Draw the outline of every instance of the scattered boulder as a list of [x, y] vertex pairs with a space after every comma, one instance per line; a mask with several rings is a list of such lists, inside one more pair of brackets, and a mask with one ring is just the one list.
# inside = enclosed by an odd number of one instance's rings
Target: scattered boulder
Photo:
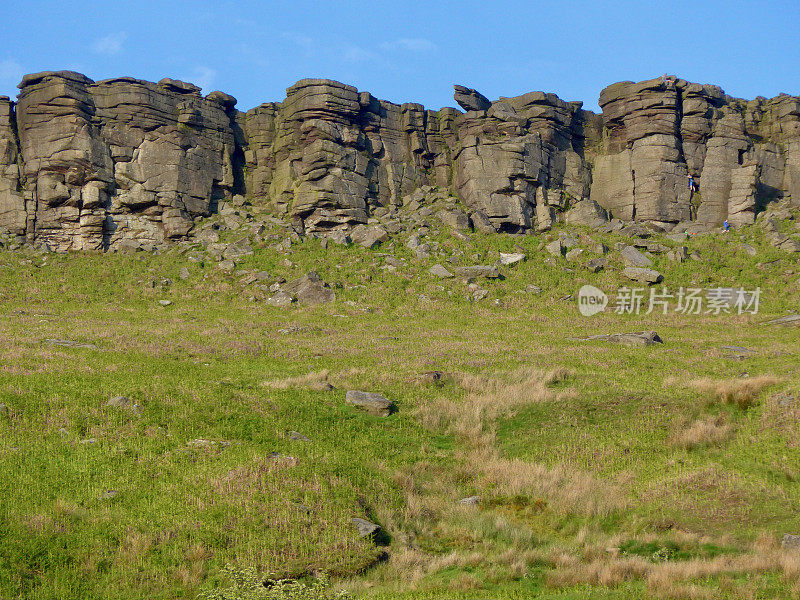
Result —
[[45, 339], [46, 342], [52, 345], [74, 348], [97, 350], [99, 348], [95, 344], [85, 343], [70, 340], [54, 339]]
[[622, 344], [628, 346], [649, 346], [664, 343], [655, 331], [646, 331], [648, 332], [622, 333], [598, 335], [593, 335], [579, 339], [586, 340], [600, 340]]
[[430, 274], [440, 278], [451, 278], [455, 276], [443, 266], [440, 264], [435, 264], [428, 271]]
[[609, 220], [608, 212], [593, 200], [587, 199], [578, 202], [565, 213], [565, 220], [568, 225], [574, 225], [587, 226], [593, 228], [598, 228], [604, 226]]
[[351, 520], [356, 527], [361, 538], [366, 538], [372, 536], [378, 532], [382, 528], [380, 526], [367, 520], [360, 518], [352, 518]]
[[790, 534], [784, 534], [781, 541], [781, 548], [789, 550], [800, 550], [800, 535]]
[[422, 384], [431, 384], [439, 386], [443, 385], [446, 377], [444, 373], [440, 371], [430, 371], [419, 374], [416, 379]]
[[573, 262], [579, 260], [585, 251], [580, 248], [573, 248], [566, 253], [565, 257], [567, 261]]
[[662, 274], [652, 269], [636, 267], [627, 267], [623, 270], [622, 274], [629, 279], [637, 281], [641, 283], [653, 284], [661, 282], [663, 278]]
[[456, 275], [461, 278], [465, 279], [484, 278], [492, 279], [501, 277], [497, 267], [493, 265], [475, 265], [473, 266], [464, 266], [455, 268]]
[[777, 318], [766, 322], [765, 324], [779, 325], [786, 326], [794, 326], [792, 325], [800, 326], [800, 314], [793, 314]]
[[298, 432], [294, 431], [287, 432], [287, 437], [292, 441], [312, 442], [310, 438]]
[[600, 271], [606, 267], [607, 263], [607, 259], [603, 257], [597, 257], [599, 258], [594, 258], [588, 261], [587, 267], [591, 272], [596, 273]]
[[280, 307], [285, 307], [291, 304], [297, 300], [294, 297], [282, 290], [278, 290], [273, 296], [267, 298], [266, 303], [271, 306]]
[[381, 395], [376, 393], [350, 390], [346, 392], [346, 403], [376, 416], [385, 417], [389, 416], [395, 409], [395, 405], [392, 401]]
[[523, 261], [526, 259], [526, 255], [523, 253], [506, 253], [500, 252], [499, 256], [499, 260], [502, 265], [507, 266], [511, 266]]
[[463, 231], [470, 229], [470, 220], [468, 215], [463, 210], [457, 209], [446, 209], [438, 212], [437, 216], [444, 225], [456, 230]]
[[632, 246], [625, 246], [620, 253], [621, 258], [624, 264], [630, 267], [648, 267], [653, 266], [653, 261], [638, 250]]
[[334, 291], [327, 283], [323, 282], [317, 272], [312, 271], [302, 277], [287, 283], [283, 286], [282, 291], [286, 294], [297, 299], [298, 303], [306, 305], [317, 305], [335, 300], [336, 295]]
[[480, 504], [481, 500], [481, 497], [476, 495], [477, 496], [470, 496], [459, 500], [457, 504], [464, 505], [468, 505], [472, 506]]
[[141, 410], [141, 406], [125, 396], [114, 396], [106, 402], [106, 406], [126, 410], [138, 415]]
[[741, 246], [742, 250], [744, 250], [749, 256], [754, 257], [758, 254], [756, 248], [751, 245], [746, 243], [742, 243]]
[[557, 239], [552, 242], [548, 243], [545, 247], [548, 253], [555, 257], [560, 258], [564, 255], [564, 247], [561, 239]]
[[369, 249], [373, 248], [389, 239], [388, 232], [382, 227], [378, 225], [369, 226], [359, 225], [352, 230], [350, 237], [353, 243]]

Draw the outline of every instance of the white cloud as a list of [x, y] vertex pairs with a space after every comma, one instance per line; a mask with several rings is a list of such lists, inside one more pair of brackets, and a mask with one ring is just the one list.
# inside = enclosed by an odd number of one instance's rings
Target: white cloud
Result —
[[285, 40], [295, 44], [304, 50], [305, 57], [308, 57], [312, 55], [316, 47], [316, 43], [315, 40], [305, 35], [293, 32], [285, 32], [280, 36]]
[[194, 76], [188, 80], [203, 89], [206, 92], [210, 92], [217, 75], [217, 71], [206, 66], [197, 66], [194, 70]]
[[385, 42], [380, 46], [385, 50], [402, 51], [422, 53], [423, 52], [429, 52], [435, 50], [438, 46], [429, 40], [421, 38], [400, 38], [389, 42]]
[[362, 48], [355, 46], [347, 46], [344, 50], [342, 55], [343, 59], [352, 62], [364, 62], [375, 58], [375, 54]]
[[15, 85], [20, 82], [24, 73], [23, 68], [15, 59], [7, 59], [0, 61], [0, 83]]
[[127, 38], [128, 37], [126, 32], [117, 32], [96, 40], [92, 43], [92, 50], [97, 53], [110, 56], [118, 54], [123, 50], [123, 45]]

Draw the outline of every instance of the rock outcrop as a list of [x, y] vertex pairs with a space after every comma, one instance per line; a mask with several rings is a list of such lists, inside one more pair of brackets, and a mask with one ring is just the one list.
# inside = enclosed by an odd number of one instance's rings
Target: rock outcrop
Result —
[[166, 78], [157, 84], [124, 77], [95, 83], [81, 74], [64, 71], [27, 75], [21, 83], [16, 115], [24, 189], [24, 212], [15, 214], [13, 222], [25, 224], [25, 234], [60, 250], [103, 249], [117, 243], [147, 247], [187, 235], [196, 217], [213, 213], [217, 201], [234, 191], [233, 157], [236, 147], [232, 97], [216, 92], [202, 98], [198, 87]]
[[298, 234], [367, 237], [377, 232], [371, 217], [415, 205], [420, 189], [437, 189], [458, 198], [462, 206], [438, 217], [458, 231], [473, 227], [483, 232], [545, 230], [560, 219], [592, 227], [602, 226], [608, 218], [652, 222], [667, 228], [693, 220], [712, 227], [726, 219], [734, 226], [749, 224], [770, 201], [787, 198], [800, 205], [800, 98], [786, 95], [745, 101], [729, 97], [717, 86], [693, 84], [669, 75], [646, 82], [613, 84], [601, 92], [602, 116], [582, 110], [582, 106], [539, 91], [492, 102], [473, 89], [455, 85], [455, 100], [466, 112], [449, 107], [433, 112], [416, 103], [394, 104], [333, 80], [305, 79], [288, 88], [284, 102], [263, 104], [245, 113], [235, 110], [236, 99], [219, 91], [202, 96], [198, 86], [168, 78], [154, 83], [124, 77], [97, 82], [77, 73], [61, 70], [24, 76], [17, 103], [0, 96], [0, 229], [60, 251], [149, 248], [190, 235], [197, 219], [217, 211], [218, 204], [238, 194], [289, 219]]
[[[800, 98], [782, 95], [772, 99], [758, 98], [749, 102], [727, 96], [719, 87], [695, 84], [669, 76], [639, 83], [623, 82], [605, 88], [600, 97], [604, 126], [602, 145], [594, 167], [591, 197], [618, 217], [627, 220], [650, 221], [669, 226], [681, 221], [695, 220], [706, 225], [717, 226], [727, 219], [734, 226], [753, 223], [756, 213], [772, 200], [791, 197], [795, 203], [800, 202], [797, 186], [798, 147], [800, 143]], [[690, 175], [695, 183], [695, 190], [690, 187]]]

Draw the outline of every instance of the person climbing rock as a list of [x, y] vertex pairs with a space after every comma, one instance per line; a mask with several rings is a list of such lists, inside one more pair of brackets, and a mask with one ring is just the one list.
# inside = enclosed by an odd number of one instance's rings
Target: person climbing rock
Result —
[[695, 191], [696, 192], [699, 191], [699, 187], [697, 183], [691, 174], [687, 174], [688, 182], [690, 193], [690, 201]]

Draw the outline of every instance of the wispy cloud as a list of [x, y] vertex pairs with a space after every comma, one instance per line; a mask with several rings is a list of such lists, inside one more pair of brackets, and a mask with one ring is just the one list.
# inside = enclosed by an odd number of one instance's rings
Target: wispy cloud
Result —
[[315, 40], [308, 36], [294, 32], [284, 32], [281, 36], [281, 38], [298, 46], [303, 50], [306, 57], [312, 56], [317, 46]]
[[188, 80], [200, 87], [206, 92], [210, 91], [216, 79], [217, 71], [206, 66], [195, 66], [193, 77]]
[[420, 53], [433, 51], [437, 48], [436, 44], [429, 40], [421, 38], [400, 38], [395, 40], [382, 43], [381, 48], [385, 50], [396, 51], [400, 51]]
[[23, 67], [14, 59], [6, 59], [1, 61], [0, 62], [0, 84], [7, 85], [15, 85], [20, 82], [24, 72]]
[[92, 43], [92, 50], [97, 53], [109, 56], [119, 54], [123, 49], [123, 45], [127, 38], [127, 33], [123, 31], [124, 32], [113, 33], [96, 40]]
[[350, 62], [365, 62], [376, 58], [376, 55], [372, 52], [357, 46], [349, 45], [344, 48], [342, 55], [343, 59]]

